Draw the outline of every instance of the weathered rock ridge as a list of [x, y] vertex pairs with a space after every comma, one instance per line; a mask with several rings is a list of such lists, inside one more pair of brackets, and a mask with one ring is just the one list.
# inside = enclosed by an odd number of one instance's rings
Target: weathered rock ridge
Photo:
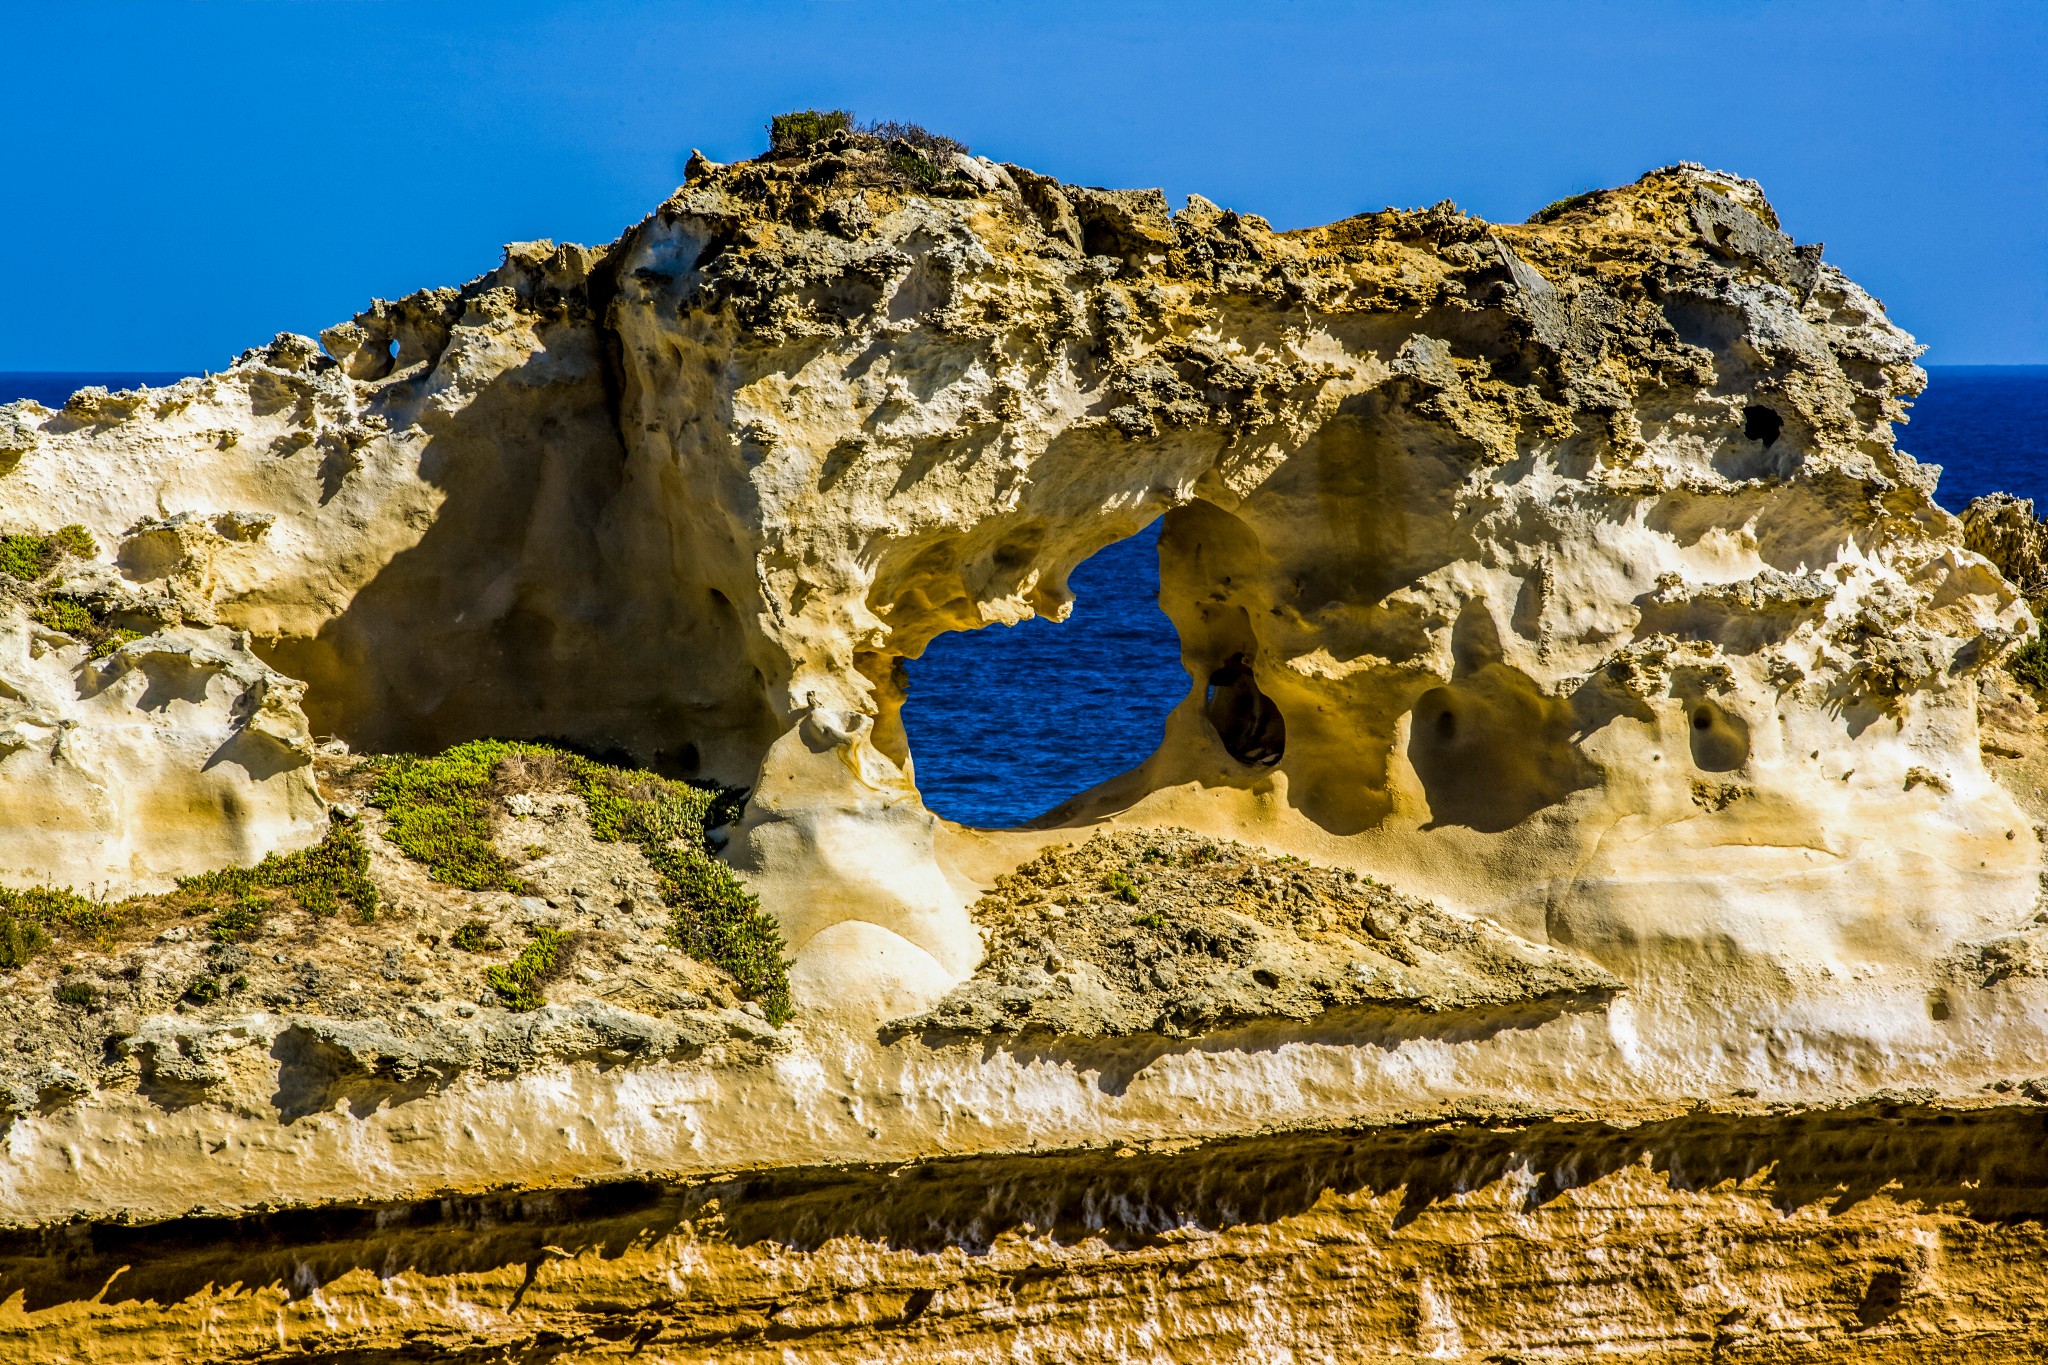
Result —
[[[482, 737], [551, 739], [751, 793], [722, 850], [788, 941], [797, 1018], [778, 1033], [730, 1009], [621, 1014], [587, 1001], [528, 1025], [439, 1023], [408, 1039], [321, 1014], [161, 1015], [125, 1031], [134, 1068], [14, 1064], [0, 1222], [125, 1221], [719, 1173], [1277, 1134], [1459, 1102], [1629, 1121], [1722, 1095], [1785, 1115], [1906, 1086], [1937, 1111], [2034, 1081], [2048, 1052], [2048, 952], [2037, 943], [2048, 760], [2035, 696], [2000, 667], [2042, 585], [2040, 524], [2002, 504], [1957, 521], [1893, 433], [1922, 382], [1914, 343], [1740, 178], [1683, 164], [1501, 226], [1438, 204], [1285, 233], [1201, 199], [1077, 187], [963, 154], [908, 177], [902, 150], [849, 132], [799, 154], [711, 165], [609, 247], [521, 243], [478, 280], [375, 305], [314, 339], [289, 335], [174, 387], [0, 406], [0, 533], [85, 532], [0, 584], [0, 881], [130, 893], [315, 843], [330, 826], [316, 755], [431, 750]], [[900, 712], [920, 654], [938, 634], [1067, 614], [1074, 566], [1161, 518], [1161, 605], [1177, 627], [1190, 686], [1148, 761], [1017, 831], [960, 830], [924, 809]], [[1736, 1307], [1685, 1292], [1629, 1321], [1642, 1351], [1750, 1333], [1785, 1359], [1820, 1358], [1847, 1287], [1788, 1251]], [[292, 1103], [277, 1067], [153, 1099], [144, 1063], [313, 1051], [332, 1074]], [[1301, 880], [1268, 898], [1145, 872], [1144, 849], [1239, 840], [1245, 884]], [[1402, 1348], [1448, 1357], [1505, 1348], [1423, 1285]], [[978, 897], [1079, 844], [1092, 881], [976, 922]], [[873, 1303], [819, 1310], [912, 1325], [949, 1289], [914, 1274]], [[1961, 1246], [1975, 1216], [1921, 1213], [1917, 1184], [1882, 1229]], [[23, 1332], [66, 1312], [89, 1356], [97, 1309], [12, 1305]], [[1973, 1285], [2000, 1284], [2033, 1244], [2006, 1230]], [[1359, 1210], [1293, 1237], [1393, 1238]], [[783, 1330], [736, 1307], [697, 1344]], [[1724, 1246], [1752, 1216], [1733, 1195], [1703, 1214]], [[1942, 1279], [1926, 1266], [1893, 1273], [1872, 1303]], [[1142, 1322], [1096, 1353], [1157, 1356]], [[843, 1254], [881, 1264], [883, 1236], [848, 1229]], [[476, 1353], [530, 1338], [476, 1317]], [[375, 1332], [331, 1350], [403, 1356]], [[653, 1342], [602, 1313], [602, 1341]], [[776, 1281], [747, 1253], [718, 1273]]]

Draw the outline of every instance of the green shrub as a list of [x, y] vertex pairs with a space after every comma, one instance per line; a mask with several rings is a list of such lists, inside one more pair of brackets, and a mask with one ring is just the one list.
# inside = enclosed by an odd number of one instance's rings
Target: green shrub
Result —
[[231, 925], [229, 932], [241, 932], [237, 908], [254, 917], [271, 902], [257, 892], [278, 892], [315, 916], [335, 916], [345, 904], [364, 922], [375, 921], [378, 895], [369, 878], [369, 852], [357, 820], [335, 820], [320, 844], [289, 854], [271, 854], [256, 866], [203, 873], [180, 879], [168, 903], [190, 910], [218, 908]]
[[238, 943], [253, 938], [260, 930], [267, 903], [256, 896], [246, 896], [214, 916], [209, 925], [209, 936], [218, 943]]
[[10, 908], [0, 910], [0, 970], [9, 970], [21, 967], [50, 946], [51, 940], [43, 926], [34, 919], [18, 915]]
[[480, 953], [496, 950], [504, 945], [491, 931], [491, 926], [485, 920], [472, 918], [460, 926], [451, 934], [449, 942], [454, 947], [465, 952]]
[[672, 909], [670, 939], [680, 950], [729, 972], [746, 995], [761, 1005], [766, 1019], [778, 1026], [792, 1015], [784, 942], [776, 920], [762, 910], [757, 897], [744, 886], [733, 872], [701, 846], [642, 845], [642, 849], [657, 876], [664, 901]]
[[733, 873], [711, 854], [705, 831], [736, 817], [742, 793], [667, 780], [653, 773], [623, 769], [547, 744], [484, 740], [456, 746], [435, 757], [395, 756], [374, 760], [379, 779], [368, 800], [385, 811], [391, 841], [442, 880], [472, 890], [528, 891], [492, 843], [495, 788], [514, 776], [525, 785], [558, 783], [584, 799], [594, 839], [637, 844], [651, 865], [671, 915], [670, 941], [684, 952], [727, 971], [777, 1025], [791, 1016], [784, 945], [778, 925]]
[[39, 598], [31, 613], [32, 619], [48, 629], [72, 636], [88, 644], [91, 658], [104, 658], [120, 646], [142, 637], [141, 631], [111, 626], [109, 615], [82, 599], [68, 594], [48, 593]]
[[1123, 869], [1114, 869], [1104, 877], [1103, 888], [1116, 899], [1126, 904], [1136, 904], [1140, 898], [1139, 884]]
[[225, 869], [182, 878], [170, 894], [109, 902], [83, 896], [64, 888], [36, 887], [19, 890], [0, 887], [0, 969], [18, 968], [52, 945], [54, 934], [108, 940], [115, 929], [149, 907], [163, 907], [195, 914], [214, 911], [206, 932], [217, 943], [236, 943], [255, 937], [267, 912], [296, 905], [318, 915], [333, 915], [347, 905], [365, 922], [374, 921], [378, 897], [368, 877], [369, 853], [357, 821], [335, 821], [320, 845], [290, 854], [272, 854], [254, 867]]
[[1533, 224], [1544, 224], [1594, 202], [1602, 196], [1604, 191], [1597, 189], [1591, 189], [1554, 201], [1530, 215], [1527, 221]]
[[194, 1004], [207, 1005], [218, 1001], [224, 993], [223, 984], [217, 976], [209, 975], [202, 975], [192, 979], [188, 984], [183, 997]]
[[534, 1010], [546, 1004], [539, 988], [556, 967], [564, 937], [559, 931], [544, 926], [534, 929], [533, 941], [508, 965], [487, 969], [486, 980], [507, 1007], [516, 1010]]
[[1168, 922], [1165, 916], [1157, 910], [1148, 910], [1134, 917], [1133, 923], [1147, 928], [1164, 931], [1167, 927]]
[[0, 968], [19, 967], [52, 945], [52, 930], [101, 937], [110, 932], [120, 918], [120, 907], [83, 896], [64, 888], [34, 887], [21, 890], [0, 888]]
[[91, 983], [81, 980], [67, 980], [57, 985], [54, 995], [58, 1003], [75, 1008], [90, 1009], [97, 1003], [98, 995]]
[[907, 143], [921, 155], [933, 162], [942, 164], [954, 154], [967, 154], [969, 149], [967, 145], [955, 139], [931, 131], [915, 123], [892, 121], [875, 121], [858, 128], [861, 133], [886, 141], [899, 141]]
[[851, 130], [853, 123], [850, 111], [806, 109], [773, 116], [767, 126], [772, 154], [789, 154], [802, 152], [832, 133]]
[[0, 573], [24, 582], [34, 582], [49, 573], [65, 554], [89, 559], [99, 552], [96, 543], [83, 526], [72, 524], [48, 535], [20, 534], [0, 537]]
[[493, 810], [486, 791], [503, 759], [532, 747], [486, 740], [462, 744], [433, 757], [399, 755], [373, 760], [378, 782], [368, 800], [385, 811], [387, 837], [409, 857], [426, 865], [436, 879], [472, 891], [501, 890], [521, 892], [527, 889], [491, 841]]
[[2009, 673], [2024, 684], [2037, 689], [2048, 690], [2048, 640], [2037, 634], [2006, 657], [2005, 666]]

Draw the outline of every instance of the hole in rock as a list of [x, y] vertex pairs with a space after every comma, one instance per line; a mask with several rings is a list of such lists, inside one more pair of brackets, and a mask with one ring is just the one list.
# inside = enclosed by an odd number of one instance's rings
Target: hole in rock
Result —
[[1489, 834], [1507, 829], [1593, 780], [1572, 743], [1569, 707], [1543, 696], [1526, 677], [1494, 664], [1475, 676], [1427, 691], [1414, 703], [1407, 757], [1424, 788], [1434, 825], [1463, 825]]
[[1766, 448], [1776, 442], [1783, 430], [1783, 419], [1774, 409], [1763, 405], [1749, 405], [1744, 408], [1744, 434], [1746, 438], [1761, 442]]
[[1258, 688], [1250, 662], [1244, 654], [1237, 654], [1209, 676], [1203, 713], [1233, 758], [1249, 767], [1272, 766], [1280, 762], [1285, 746], [1285, 722], [1276, 704]]
[[1859, 1323], [1866, 1328], [1874, 1327], [1898, 1313], [1903, 1305], [1908, 1288], [1905, 1276], [1895, 1269], [1876, 1272], [1870, 1281], [1857, 1311]]
[[1034, 619], [1012, 627], [992, 626], [940, 635], [907, 668], [908, 694], [902, 714], [919, 786], [930, 810], [971, 827], [996, 828], [1020, 824], [1148, 758], [1162, 740], [1165, 715], [1188, 693], [1177, 633], [1158, 605], [1158, 522], [1150, 528], [1102, 550], [1076, 568], [1069, 580], [1076, 601], [1066, 623]]
[[1707, 772], [1726, 772], [1742, 767], [1749, 760], [1751, 744], [1748, 724], [1712, 702], [1703, 700], [1695, 704], [1691, 714], [1689, 732], [1691, 754], [1696, 767]]

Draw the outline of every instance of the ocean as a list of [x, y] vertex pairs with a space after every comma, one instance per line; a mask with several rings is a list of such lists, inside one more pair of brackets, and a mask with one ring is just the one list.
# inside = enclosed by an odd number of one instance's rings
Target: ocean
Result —
[[[1070, 577], [1076, 601], [1069, 621], [1056, 625], [1041, 620], [942, 636], [909, 669], [911, 691], [905, 714], [920, 785], [932, 810], [966, 824], [988, 827], [1021, 824], [1073, 794], [1135, 765], [1157, 747], [1165, 715], [1189, 689], [1172, 626], [1157, 609], [1156, 528], [1099, 552]], [[1935, 367], [1899, 443], [1918, 458], [1944, 466], [1937, 497], [1953, 511], [1985, 492], [2001, 490], [2032, 498], [2048, 512], [2048, 366]], [[0, 402], [28, 396], [55, 407], [80, 386], [99, 383], [113, 389], [170, 383], [182, 375], [154, 373], [0, 373]]]

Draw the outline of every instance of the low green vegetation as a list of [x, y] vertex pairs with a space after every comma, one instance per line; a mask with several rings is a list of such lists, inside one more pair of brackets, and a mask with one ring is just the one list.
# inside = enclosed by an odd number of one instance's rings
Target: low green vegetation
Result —
[[268, 904], [258, 897], [248, 896], [214, 916], [209, 925], [209, 936], [217, 943], [235, 943], [244, 942], [256, 936], [261, 927]]
[[255, 866], [214, 871], [180, 879], [174, 892], [107, 902], [61, 888], [0, 889], [0, 970], [22, 967], [60, 938], [108, 943], [120, 926], [148, 917], [152, 911], [173, 910], [189, 915], [211, 914], [205, 933], [217, 944], [241, 943], [257, 936], [267, 915], [300, 907], [318, 916], [333, 916], [348, 907], [366, 924], [376, 918], [377, 894], [368, 877], [369, 855], [358, 821], [337, 820], [319, 845], [290, 854], [272, 854]]
[[850, 111], [806, 109], [773, 116], [767, 126], [770, 139], [770, 151], [774, 154], [801, 153], [831, 133], [849, 131], [854, 124]]
[[565, 936], [557, 930], [541, 926], [534, 930], [533, 940], [511, 963], [487, 969], [486, 980], [507, 1007], [516, 1010], [534, 1010], [546, 1003], [539, 988], [558, 965]]
[[436, 879], [472, 891], [502, 890], [520, 893], [528, 889], [492, 843], [493, 807], [488, 790], [502, 761], [528, 747], [497, 741], [478, 741], [454, 747], [436, 756], [397, 755], [372, 760], [377, 782], [368, 800], [385, 811], [387, 837], [409, 857], [426, 865]]
[[23, 582], [34, 582], [44, 577], [67, 555], [89, 559], [97, 554], [98, 546], [83, 526], [72, 524], [47, 535], [23, 534], [0, 536], [0, 573]]
[[125, 644], [142, 637], [142, 632], [129, 628], [112, 626], [110, 615], [81, 597], [60, 593], [46, 593], [38, 599], [31, 613], [32, 619], [47, 629], [71, 636], [87, 644], [91, 658], [103, 658]]
[[[647, 860], [670, 914], [668, 941], [695, 958], [725, 970], [774, 1024], [791, 1017], [785, 946], [777, 924], [731, 870], [714, 856], [706, 832], [737, 817], [741, 793], [668, 780], [647, 772], [618, 768], [552, 745], [479, 740], [431, 757], [403, 755], [372, 759], [369, 803], [383, 809], [392, 843], [443, 881], [470, 890], [529, 891], [494, 846], [492, 827], [510, 796], [543, 791], [571, 792], [584, 800], [595, 839], [635, 844]], [[115, 929], [159, 909], [208, 916], [204, 933], [217, 945], [241, 944], [258, 937], [270, 916], [301, 909], [322, 918], [348, 911], [364, 924], [377, 920], [378, 894], [369, 876], [370, 852], [359, 820], [337, 817], [318, 846], [270, 856], [251, 867], [225, 869], [182, 878], [171, 893], [111, 903], [55, 888], [0, 889], [0, 971], [22, 966], [61, 938], [110, 940]], [[539, 987], [562, 953], [562, 935], [545, 929], [509, 964], [487, 970], [487, 981], [509, 1005], [524, 1009], [543, 1003]], [[450, 936], [451, 945], [468, 952], [494, 952], [503, 946], [482, 919], [471, 919]], [[190, 984], [186, 998], [203, 1005], [230, 988], [211, 974]]]
[[462, 951], [478, 954], [497, 950], [503, 946], [502, 942], [494, 935], [488, 922], [473, 917], [457, 928], [450, 936], [450, 945]]
[[1137, 904], [1140, 898], [1140, 883], [1132, 878], [1128, 872], [1121, 868], [1111, 870], [1103, 879], [1103, 889], [1116, 899], [1126, 904]]
[[2036, 689], [2048, 691], [2048, 640], [2037, 634], [2011, 653], [2005, 660], [2006, 670], [2024, 684]]
[[73, 1008], [90, 1009], [98, 1003], [98, 993], [90, 982], [82, 980], [67, 980], [59, 983], [54, 992], [54, 997], [58, 1003]]
[[634, 843], [650, 863], [671, 916], [670, 941], [684, 952], [727, 971], [770, 1020], [779, 1024], [789, 1017], [787, 966], [779, 927], [733, 873], [711, 853], [705, 832], [735, 816], [738, 793], [668, 780], [648, 772], [618, 768], [551, 745], [480, 739], [429, 757], [405, 755], [374, 759], [375, 784], [367, 800], [386, 813], [388, 836], [408, 856], [427, 865], [439, 880], [471, 890], [530, 891], [495, 846], [492, 832], [498, 808], [512, 796], [550, 790], [573, 792], [587, 805], [592, 835], [600, 841]]
[[857, 123], [850, 111], [806, 109], [773, 116], [768, 125], [771, 157], [802, 155], [833, 134], [850, 134], [886, 148], [889, 169], [915, 188], [934, 190], [950, 173], [951, 156], [968, 152], [966, 144], [913, 123], [891, 120]]
[[82, 937], [103, 937], [118, 921], [120, 907], [59, 888], [33, 887], [21, 890], [0, 888], [0, 968], [17, 968], [51, 946], [54, 933]]
[[192, 913], [216, 910], [208, 932], [219, 942], [235, 942], [253, 936], [264, 914], [298, 907], [320, 917], [334, 916], [347, 907], [364, 923], [376, 920], [378, 893], [369, 878], [369, 851], [358, 820], [336, 819], [319, 845], [288, 854], [271, 854], [256, 866], [215, 871], [179, 879], [177, 890], [163, 899], [167, 905]]
[[1529, 216], [1528, 222], [1538, 224], [1548, 223], [1577, 209], [1591, 204], [1604, 193], [1599, 189], [1590, 189], [1550, 203]]
[[47, 932], [37, 920], [18, 914], [10, 907], [0, 910], [0, 970], [11, 970], [24, 965], [50, 946], [51, 940]]

